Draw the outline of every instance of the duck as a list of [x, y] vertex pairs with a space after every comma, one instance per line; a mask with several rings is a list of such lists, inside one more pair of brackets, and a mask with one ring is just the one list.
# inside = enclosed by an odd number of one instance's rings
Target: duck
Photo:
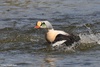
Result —
[[72, 34], [68, 33], [64, 32], [66, 31], [59, 30], [55, 30], [52, 25], [49, 21], [37, 21], [36, 24], [35, 28], [37, 29], [44, 28], [42, 29], [47, 29], [47, 31], [45, 35], [45, 38], [47, 42], [51, 44], [51, 46], [55, 47], [56, 46], [61, 46], [63, 44], [67, 45], [65, 46], [70, 46], [74, 43], [80, 41], [80, 37], [77, 35]]

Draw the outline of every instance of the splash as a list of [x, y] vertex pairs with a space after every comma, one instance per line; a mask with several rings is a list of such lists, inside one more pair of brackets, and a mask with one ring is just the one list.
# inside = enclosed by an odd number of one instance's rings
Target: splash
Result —
[[100, 33], [96, 34], [79, 34], [79, 35], [81, 39], [81, 41], [79, 42], [84, 43], [95, 43], [100, 44]]
[[75, 42], [70, 46], [66, 46], [66, 44], [63, 44], [59, 46], [57, 45], [58, 46], [53, 46], [51, 49], [51, 50], [60, 52], [64, 51], [62, 52], [66, 52], [70, 53], [75, 52], [75, 50], [78, 44], [79, 46], [80, 42]]
[[100, 33], [94, 34], [91, 28], [86, 25], [85, 26], [88, 30], [89, 34], [84, 33], [86, 34], [82, 34], [80, 33], [79, 35], [81, 39], [81, 41], [79, 42], [84, 43], [95, 43], [100, 44]]

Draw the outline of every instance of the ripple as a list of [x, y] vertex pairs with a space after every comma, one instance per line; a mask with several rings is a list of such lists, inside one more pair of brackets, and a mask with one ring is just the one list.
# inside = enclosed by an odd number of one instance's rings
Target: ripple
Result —
[[[100, 7], [100, 0], [79, 0], [81, 1], [77, 0], [0, 0], [0, 66], [10, 66], [15, 67], [13, 66], [23, 67], [27, 66], [28, 67], [54, 67], [79, 67], [99, 67], [100, 63], [99, 64], [100, 58], [99, 60], [100, 52]], [[80, 44], [75, 45], [75, 48], [74, 46], [73, 51], [69, 50], [66, 50], [66, 52], [57, 50], [52, 50], [52, 47], [48, 46], [50, 44], [46, 43], [44, 36], [45, 30], [38, 30], [33, 28], [38, 20], [47, 20], [51, 22], [55, 29], [63, 30], [70, 33], [73, 33], [80, 36], [81, 38]]]

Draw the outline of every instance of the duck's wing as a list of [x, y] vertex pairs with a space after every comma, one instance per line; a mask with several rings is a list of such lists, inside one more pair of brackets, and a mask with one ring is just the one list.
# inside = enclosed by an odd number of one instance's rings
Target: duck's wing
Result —
[[71, 45], [75, 42], [78, 42], [80, 39], [80, 37], [72, 34], [68, 35], [58, 34], [55, 39], [53, 43], [55, 44], [53, 45], [57, 44], [60, 45], [64, 43], [67, 45], [65, 46], [70, 46]]
[[55, 46], [61, 46], [61, 43], [62, 45], [65, 41], [66, 43], [66, 40], [60, 40], [62, 41], [58, 41], [52, 44], [53, 48]]

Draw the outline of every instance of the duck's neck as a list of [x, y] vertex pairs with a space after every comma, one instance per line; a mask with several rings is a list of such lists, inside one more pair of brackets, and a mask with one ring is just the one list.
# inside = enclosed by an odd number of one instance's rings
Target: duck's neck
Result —
[[51, 29], [47, 29], [48, 31], [53, 30], [54, 30], [52, 27]]

